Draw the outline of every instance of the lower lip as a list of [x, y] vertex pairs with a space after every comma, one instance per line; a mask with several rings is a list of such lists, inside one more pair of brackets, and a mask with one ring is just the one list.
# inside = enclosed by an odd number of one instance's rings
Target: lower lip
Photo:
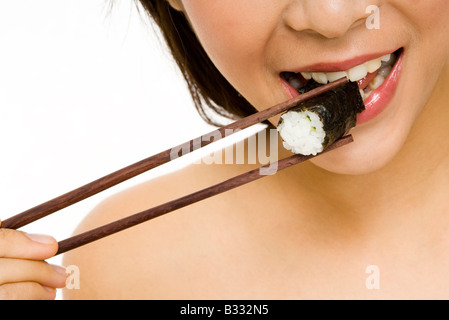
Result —
[[388, 106], [393, 98], [397, 88], [399, 81], [400, 76], [402, 69], [403, 55], [402, 51], [394, 67], [390, 73], [388, 77], [382, 85], [377, 89], [364, 101], [365, 107], [365, 111], [359, 114], [357, 118], [357, 126], [368, 122], [372, 120], [381, 114]]
[[[393, 98], [397, 87], [402, 69], [402, 65], [404, 52], [402, 51], [399, 56], [397, 61], [389, 75], [383, 84], [377, 89], [364, 101], [365, 106], [365, 110], [357, 116], [357, 126], [368, 122], [372, 120], [382, 113], [386, 109]], [[281, 78], [281, 83], [284, 90], [292, 99], [300, 94], [289, 84], [289, 83]]]

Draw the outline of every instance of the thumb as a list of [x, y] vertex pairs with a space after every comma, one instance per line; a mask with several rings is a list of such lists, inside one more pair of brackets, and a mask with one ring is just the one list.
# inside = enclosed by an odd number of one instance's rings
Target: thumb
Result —
[[[58, 249], [58, 243], [53, 237], [45, 235], [32, 234], [10, 229], [0, 229], [0, 258], [12, 258], [36, 260], [45, 260], [55, 255]], [[1, 221], [0, 226], [1, 228]]]

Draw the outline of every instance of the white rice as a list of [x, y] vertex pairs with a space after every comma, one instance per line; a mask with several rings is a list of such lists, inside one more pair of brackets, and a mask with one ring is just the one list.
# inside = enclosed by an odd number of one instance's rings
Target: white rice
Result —
[[318, 115], [312, 112], [308, 111], [299, 112], [295, 111], [290, 111], [281, 116], [282, 120], [278, 128], [278, 130], [283, 140], [283, 144], [286, 149], [291, 151], [296, 154], [309, 155], [316, 155], [323, 151], [323, 144], [326, 134], [323, 128], [323, 124]]

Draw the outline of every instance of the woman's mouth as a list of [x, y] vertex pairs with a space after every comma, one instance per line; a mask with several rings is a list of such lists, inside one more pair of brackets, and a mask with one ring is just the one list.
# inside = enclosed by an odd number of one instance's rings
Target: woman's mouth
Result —
[[[386, 108], [393, 97], [397, 86], [401, 69], [403, 50], [400, 49], [394, 52], [362, 63], [343, 71], [333, 71], [339, 67], [333, 66], [316, 66], [316, 71], [288, 72], [281, 72], [282, 85], [287, 94], [292, 98], [302, 93], [301, 89], [305, 86], [308, 81], [312, 79], [321, 84], [326, 84], [345, 77], [353, 82], [357, 82], [360, 92], [365, 104], [366, 110], [358, 115], [357, 126], [376, 118]], [[325, 72], [325, 69], [331, 69], [331, 72]]]

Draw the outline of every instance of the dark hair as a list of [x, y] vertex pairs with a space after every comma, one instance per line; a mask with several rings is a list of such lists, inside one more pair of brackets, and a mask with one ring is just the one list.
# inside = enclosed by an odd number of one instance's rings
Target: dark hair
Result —
[[167, 45], [170, 50], [186, 81], [194, 102], [196, 108], [203, 119], [209, 123], [215, 125], [221, 125], [210, 116], [212, 111], [221, 116], [232, 119], [244, 117], [256, 112], [255, 108], [244, 98], [238, 93], [235, 89], [221, 74], [210, 59], [197, 38], [184, 14], [172, 8], [167, 0], [139, 0], [142, 6], [153, 19], [159, 27]]

